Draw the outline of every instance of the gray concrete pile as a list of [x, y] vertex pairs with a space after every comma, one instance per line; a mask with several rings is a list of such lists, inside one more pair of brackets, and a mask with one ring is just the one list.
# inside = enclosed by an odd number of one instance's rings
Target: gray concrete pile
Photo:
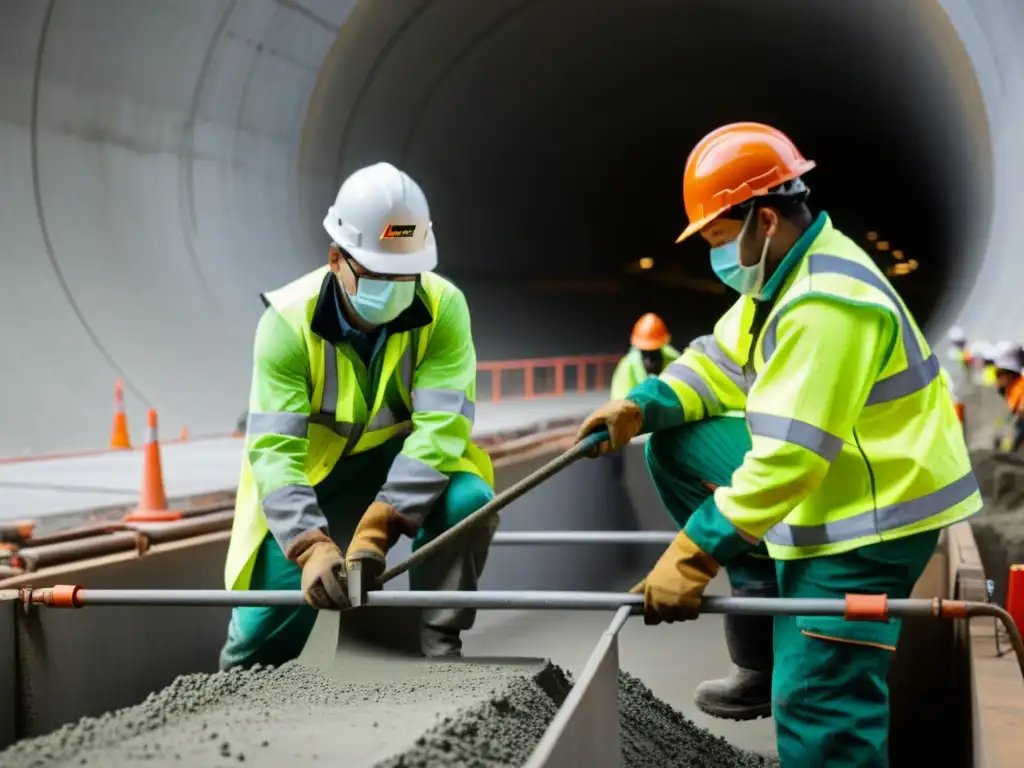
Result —
[[995, 590], [992, 600], [1000, 604], [1005, 604], [1009, 565], [1024, 562], [1024, 457], [991, 450], [976, 450], [971, 453], [972, 464], [985, 504], [984, 510], [971, 519], [971, 525], [987, 577], [994, 582]]
[[[319, 670], [292, 663], [279, 667], [183, 676], [137, 706], [70, 724], [51, 734], [19, 742], [0, 754], [3, 768], [134, 765], [205, 767], [235, 765], [268, 766], [317, 764], [395, 768], [457, 767], [508, 768], [524, 764], [568, 692], [571, 680], [553, 665], [439, 663], [418, 664], [416, 675], [402, 674], [388, 681], [342, 682]], [[637, 679], [622, 674], [619, 694], [625, 767], [630, 768], [727, 768], [777, 765], [775, 761], [741, 751], [698, 727], [660, 701]]]

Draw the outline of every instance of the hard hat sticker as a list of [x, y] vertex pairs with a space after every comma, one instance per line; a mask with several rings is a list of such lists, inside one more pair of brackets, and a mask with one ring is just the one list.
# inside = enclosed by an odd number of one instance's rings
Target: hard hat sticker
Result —
[[380, 240], [396, 238], [412, 238], [416, 229], [416, 225], [398, 225], [388, 224], [380, 237]]

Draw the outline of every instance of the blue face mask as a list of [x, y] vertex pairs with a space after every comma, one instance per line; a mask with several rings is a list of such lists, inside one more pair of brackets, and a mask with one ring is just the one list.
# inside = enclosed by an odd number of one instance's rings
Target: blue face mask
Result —
[[367, 323], [376, 326], [383, 325], [395, 319], [412, 304], [415, 297], [416, 281], [395, 281], [375, 280], [359, 277], [356, 294], [348, 296], [353, 308]]
[[764, 287], [766, 258], [771, 238], [767, 237], [758, 263], [752, 266], [746, 266], [740, 263], [739, 252], [739, 243], [753, 217], [749, 217], [745, 223], [738, 237], [733, 241], [711, 249], [710, 253], [712, 269], [721, 281], [741, 294], [753, 297], [758, 296]]

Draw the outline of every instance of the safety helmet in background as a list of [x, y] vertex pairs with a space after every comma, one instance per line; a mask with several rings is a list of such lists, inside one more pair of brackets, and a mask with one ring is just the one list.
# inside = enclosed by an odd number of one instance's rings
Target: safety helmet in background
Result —
[[1017, 348], [1016, 343], [1012, 341], [1003, 339], [996, 342], [992, 347], [992, 354], [993, 358], [1002, 356]]
[[953, 345], [962, 346], [968, 341], [965, 333], [959, 326], [955, 326], [950, 328], [947, 334], [948, 339]]
[[808, 190], [798, 178], [815, 167], [815, 162], [806, 159], [787, 136], [779, 130], [760, 123], [744, 122], [723, 126], [705, 136], [690, 153], [685, 166], [683, 182], [683, 200], [689, 224], [675, 242], [681, 242], [700, 230], [734, 206], [738, 206], [758, 196], [769, 195], [806, 198]]
[[638, 320], [634, 326], [631, 337], [631, 345], [642, 351], [657, 351], [671, 342], [671, 336], [663, 320], [657, 315], [653, 313], [647, 313]]
[[406, 174], [390, 164], [382, 162], [357, 170], [343, 182], [333, 206], [329, 208], [323, 224], [333, 241], [369, 271], [387, 275], [410, 275], [434, 270], [437, 264], [437, 251], [427, 200], [419, 185]]
[[1020, 375], [1024, 366], [1022, 359], [1022, 349], [1017, 345], [1012, 343], [1008, 346], [997, 345], [998, 349], [994, 357], [993, 364], [997, 369], [1011, 371]]
[[971, 342], [970, 342], [967, 348], [968, 352], [974, 359], [979, 360], [991, 359], [990, 355], [991, 355], [990, 345], [984, 340], [977, 339]]

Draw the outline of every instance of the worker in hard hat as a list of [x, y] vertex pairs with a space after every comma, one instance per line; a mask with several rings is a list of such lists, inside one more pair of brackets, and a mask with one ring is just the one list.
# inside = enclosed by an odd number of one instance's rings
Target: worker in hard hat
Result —
[[[700, 141], [687, 160], [682, 192], [690, 223], [679, 240], [699, 233], [710, 248], [711, 266], [720, 280], [742, 296], [717, 323], [709, 342], [689, 349], [658, 378], [643, 382], [626, 397], [603, 405], [581, 425], [580, 437], [604, 426], [610, 434], [602, 450], [618, 449], [640, 432], [650, 432], [651, 474], [667, 504], [672, 505], [673, 477], [687, 472], [672, 435], [687, 436], [686, 425], [733, 410], [744, 410], [752, 444], [730, 477], [703, 502], [640, 586], [647, 623], [694, 619], [699, 613], [703, 591], [719, 570], [764, 545], [775, 562], [777, 587], [782, 598], [840, 598], [849, 593], [883, 594], [906, 599], [934, 551], [940, 530], [977, 512], [982, 504], [962, 434], [936, 359], [906, 306], [868, 254], [836, 228], [827, 214], [811, 215], [804, 175], [814, 167], [784, 133], [763, 124], [740, 123], [719, 128]], [[887, 676], [901, 623], [848, 622], [828, 617], [777, 617], [774, 622], [772, 705], [781, 764], [786, 768], [823, 765], [884, 766], [889, 724]]]
[[658, 376], [673, 361], [679, 357], [679, 352], [671, 346], [671, 336], [663, 320], [655, 313], [647, 313], [638, 320], [633, 328], [630, 341], [631, 349], [618, 363], [613, 374], [611, 385], [611, 394], [613, 399], [622, 398], [634, 387], [651, 376]]
[[1024, 352], [1019, 345], [1009, 342], [1000, 346], [994, 362], [998, 392], [1005, 398], [1009, 412], [1008, 422], [1009, 432], [1000, 443], [998, 447], [1009, 452], [1019, 452], [1024, 444], [1024, 374]]
[[[315, 620], [316, 610], [347, 607], [346, 573], [357, 561], [371, 579], [383, 569], [387, 553], [401, 535], [412, 537], [414, 550], [473, 512], [493, 497], [493, 468], [487, 455], [470, 441], [475, 401], [476, 361], [466, 297], [455, 285], [434, 273], [437, 250], [426, 197], [414, 180], [390, 164], [380, 163], [356, 171], [344, 181], [323, 222], [330, 239], [328, 264], [262, 297], [267, 307], [256, 329], [253, 373], [242, 471], [225, 571], [227, 589], [302, 590], [310, 607], [235, 608], [221, 658], [222, 668], [258, 663], [279, 664], [299, 655]], [[409, 573], [412, 589], [475, 590], [495, 525], [490, 523]], [[473, 610], [432, 610], [424, 612], [421, 646], [427, 656], [461, 656], [461, 632], [473, 625]]]

